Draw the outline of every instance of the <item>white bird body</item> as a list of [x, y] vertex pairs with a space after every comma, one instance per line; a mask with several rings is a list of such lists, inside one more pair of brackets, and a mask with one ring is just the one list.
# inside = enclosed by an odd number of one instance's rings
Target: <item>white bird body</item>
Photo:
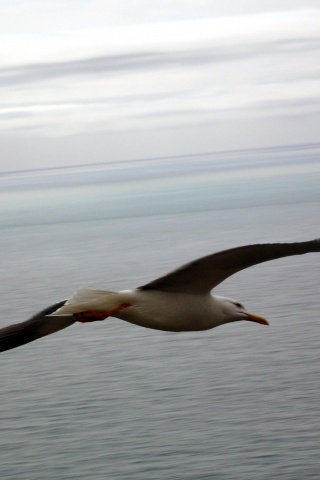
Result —
[[250, 320], [262, 324], [268, 325], [267, 319], [248, 313], [240, 303], [226, 297], [214, 296], [208, 292], [204, 294], [190, 293], [165, 292], [158, 290], [148, 290], [138, 289], [116, 292], [88, 289], [80, 289], [60, 308], [50, 315], [51, 317], [73, 315], [81, 322], [87, 322], [103, 320], [110, 316], [121, 319], [133, 324], [148, 328], [174, 332], [207, 330], [229, 322], [240, 320]]
[[320, 238], [308, 242], [261, 244], [243, 246], [212, 254], [186, 264], [177, 269], [138, 288], [117, 292], [101, 290], [80, 289], [68, 300], [53, 305], [40, 312], [25, 322], [9, 326], [0, 330], [0, 351], [11, 349], [67, 327], [78, 321], [85, 322], [100, 321], [112, 316], [143, 327], [174, 332], [207, 330], [229, 322], [247, 320], [268, 326], [267, 319], [248, 313], [242, 304], [229, 298], [211, 295], [211, 290], [233, 274], [260, 263], [288, 256], [297, 255], [313, 252], [320, 252]]
[[[113, 312], [112, 316], [143, 327], [174, 332], [187, 331], [206, 330], [218, 326], [227, 321], [229, 309], [228, 298], [213, 296], [209, 293], [205, 295], [177, 293], [169, 293], [155, 290], [147, 291], [136, 289], [117, 292], [104, 292], [100, 290], [80, 289], [75, 294], [65, 305], [51, 315], [51, 316], [74, 314], [85, 311], [94, 312]], [[130, 305], [119, 310], [115, 311], [119, 305]]]
[[132, 307], [121, 310], [114, 315], [116, 317], [126, 321], [140, 326], [154, 329], [174, 332], [207, 330], [229, 322], [229, 315], [234, 308], [234, 301], [223, 297], [214, 296], [209, 293], [206, 295], [200, 296], [196, 294], [169, 294], [158, 291], [146, 292], [135, 290], [125, 292], [120, 292], [120, 294], [125, 294], [128, 302], [132, 301]]
[[125, 292], [120, 292], [120, 294], [125, 296], [133, 307], [125, 308], [115, 314], [116, 317], [140, 326], [154, 329], [175, 332], [201, 330], [205, 330], [214, 326], [217, 311], [213, 297], [209, 294], [200, 298], [196, 295], [186, 295], [182, 293], [169, 293], [158, 291], [146, 291], [133, 290]]

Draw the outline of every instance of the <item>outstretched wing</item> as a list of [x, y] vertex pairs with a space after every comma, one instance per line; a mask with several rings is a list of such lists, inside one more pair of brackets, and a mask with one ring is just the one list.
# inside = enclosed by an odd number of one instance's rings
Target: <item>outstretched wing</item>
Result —
[[320, 239], [297, 243], [286, 243], [258, 244], [239, 247], [227, 250], [206, 256], [186, 264], [162, 277], [140, 287], [139, 290], [158, 290], [170, 292], [191, 293], [197, 293], [202, 294], [210, 292], [213, 288], [235, 273], [242, 270], [257, 264], [283, 257], [320, 251]]
[[61, 317], [46, 317], [64, 305], [65, 301], [61, 301], [39, 312], [26, 321], [8, 326], [0, 329], [0, 352], [15, 348], [65, 328], [75, 323], [76, 319], [69, 316]]

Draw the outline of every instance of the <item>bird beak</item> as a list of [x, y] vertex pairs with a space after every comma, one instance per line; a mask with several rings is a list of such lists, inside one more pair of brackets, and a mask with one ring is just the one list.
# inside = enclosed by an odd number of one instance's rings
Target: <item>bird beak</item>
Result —
[[245, 314], [247, 318], [245, 318], [249, 321], [255, 322], [260, 324], [263, 325], [269, 325], [268, 321], [262, 317], [249, 313], [246, 312]]

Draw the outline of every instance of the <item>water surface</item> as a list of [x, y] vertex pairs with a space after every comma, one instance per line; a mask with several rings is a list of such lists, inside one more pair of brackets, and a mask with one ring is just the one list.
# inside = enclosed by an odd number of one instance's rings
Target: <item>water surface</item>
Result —
[[[319, 479], [319, 288], [320, 262], [316, 253], [259, 265], [232, 277], [217, 288], [217, 293], [239, 299], [251, 311], [269, 318], [270, 328], [248, 323], [231, 324], [206, 332], [174, 334], [143, 329], [112, 318], [90, 326], [77, 324], [59, 333], [1, 355], [0, 458], [0, 478], [6, 480], [117, 479], [268, 480], [273, 477], [282, 480]], [[274, 173], [272, 164], [244, 173], [239, 169], [229, 178], [212, 167], [200, 172], [190, 159], [188, 170], [158, 177], [149, 172], [124, 174], [111, 170], [113, 178], [109, 183], [100, 177], [84, 183], [83, 170], [74, 185], [65, 171], [64, 183], [51, 172], [13, 176], [1, 192], [3, 215], [0, 233], [1, 325], [21, 320], [38, 309], [72, 294], [80, 285], [119, 290], [140, 285], [191, 259], [217, 250], [254, 242], [304, 240], [319, 237], [319, 176], [317, 162], [304, 171], [298, 161], [297, 171], [290, 173], [294, 161], [286, 159], [282, 164], [283, 176]]]

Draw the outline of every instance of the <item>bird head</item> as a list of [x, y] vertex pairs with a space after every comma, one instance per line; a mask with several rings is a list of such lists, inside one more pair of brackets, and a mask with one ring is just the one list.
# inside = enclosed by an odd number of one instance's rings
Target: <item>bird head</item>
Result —
[[263, 325], [269, 325], [268, 321], [264, 318], [260, 316], [247, 312], [243, 304], [237, 301], [228, 298], [220, 297], [220, 299], [222, 302], [222, 307], [225, 318], [225, 323], [237, 321], [244, 321], [242, 320], [254, 322]]

